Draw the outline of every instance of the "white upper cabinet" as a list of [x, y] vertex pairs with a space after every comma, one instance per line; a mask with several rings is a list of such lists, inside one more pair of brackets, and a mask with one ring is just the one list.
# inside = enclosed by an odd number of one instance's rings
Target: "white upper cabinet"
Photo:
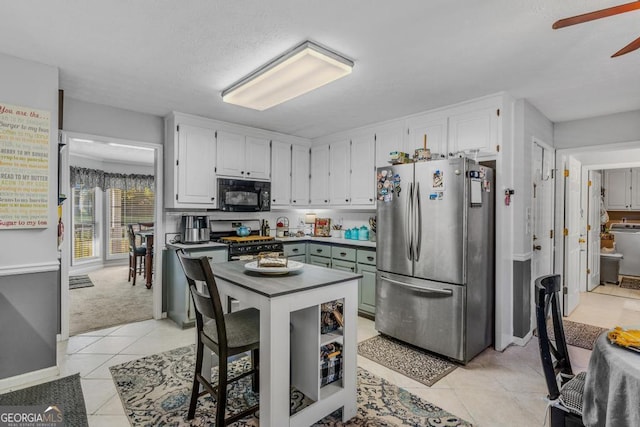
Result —
[[291, 194], [292, 144], [276, 141], [272, 141], [271, 148], [271, 168], [272, 172], [271, 181], [271, 186], [272, 206], [290, 205], [291, 201]]
[[311, 146], [310, 185], [310, 200], [313, 205], [329, 205], [329, 145]]
[[605, 207], [609, 210], [626, 210], [632, 208], [632, 170], [627, 168], [628, 169], [621, 169], [605, 170], [604, 176], [605, 198]]
[[389, 166], [390, 153], [394, 151], [404, 151], [403, 143], [404, 131], [404, 125], [402, 122], [398, 122], [397, 124], [375, 130], [375, 163], [376, 167]]
[[352, 137], [351, 142], [351, 168], [350, 191], [350, 205], [374, 205], [376, 185], [375, 174], [375, 136], [371, 133], [364, 134]]
[[217, 207], [216, 193], [217, 187], [215, 170], [216, 160], [216, 147], [215, 130], [176, 122], [172, 116], [165, 121], [167, 140], [165, 158], [165, 208], [213, 208]]
[[449, 116], [449, 153], [455, 153], [464, 152], [468, 154], [476, 152], [486, 154], [497, 152], [499, 125], [499, 108], [491, 106]]
[[247, 136], [245, 144], [245, 175], [248, 179], [265, 180], [269, 180], [271, 171], [270, 164], [270, 140], [263, 138], [256, 138]]
[[407, 142], [404, 146], [404, 151], [408, 153], [413, 158], [415, 149], [423, 148], [426, 140], [426, 148], [430, 150], [433, 158], [436, 155], [444, 155], [446, 158], [448, 153], [447, 144], [447, 117], [442, 113], [429, 113], [411, 117], [407, 119], [407, 130], [408, 128]]
[[310, 182], [310, 150], [307, 146], [292, 145], [292, 152], [291, 179], [291, 205], [296, 206], [307, 206], [310, 202], [309, 192]]
[[217, 175], [250, 179], [263, 180], [268, 180], [270, 176], [269, 140], [262, 138], [256, 138], [236, 133], [225, 131], [217, 131], [217, 152], [218, 164]]
[[336, 143], [330, 144], [330, 157], [329, 164], [330, 168], [329, 185], [330, 203], [333, 205], [341, 205], [350, 204], [350, 160], [350, 140], [344, 140]]

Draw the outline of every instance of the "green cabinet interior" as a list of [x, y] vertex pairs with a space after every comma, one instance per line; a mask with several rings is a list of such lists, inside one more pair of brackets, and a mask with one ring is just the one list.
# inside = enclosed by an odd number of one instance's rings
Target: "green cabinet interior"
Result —
[[[167, 302], [167, 316], [183, 328], [194, 326], [195, 322], [195, 312], [186, 279], [175, 250], [173, 249], [166, 249], [166, 269], [164, 277], [164, 282], [166, 290]], [[195, 248], [184, 251], [187, 255], [196, 257], [207, 256], [211, 263], [226, 262], [228, 257], [226, 248], [223, 247], [219, 249], [199, 249]]]

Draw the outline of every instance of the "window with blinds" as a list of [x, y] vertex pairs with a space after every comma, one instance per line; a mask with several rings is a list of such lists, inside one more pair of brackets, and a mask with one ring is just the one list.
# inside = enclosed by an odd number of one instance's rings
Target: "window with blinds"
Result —
[[107, 190], [108, 206], [108, 257], [112, 257], [123, 254], [128, 254], [129, 248], [127, 229], [127, 225], [132, 224], [136, 225], [135, 230], [138, 223], [154, 222], [154, 214], [155, 196], [153, 190], [148, 188], [141, 190], [124, 190], [112, 188]]
[[96, 207], [95, 188], [86, 188], [83, 186], [76, 186], [73, 190], [72, 198], [73, 208], [73, 261], [93, 258], [99, 255], [97, 249], [96, 216]]

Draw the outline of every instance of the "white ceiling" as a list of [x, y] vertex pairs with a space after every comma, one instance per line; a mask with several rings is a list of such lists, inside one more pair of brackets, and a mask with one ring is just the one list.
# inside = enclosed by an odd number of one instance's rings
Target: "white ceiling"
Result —
[[147, 165], [153, 165], [155, 157], [154, 150], [142, 148], [135, 146], [126, 146], [126, 144], [116, 143], [122, 145], [109, 145], [115, 143], [107, 138], [103, 140], [89, 140], [74, 138], [70, 138], [68, 141], [69, 152], [74, 155], [97, 160], [104, 162], [110, 162], [122, 164]]
[[[228, 1], [194, 0], [183, 2], [168, 0], [22, 0], [3, 3], [0, 31], [0, 52], [60, 67], [60, 86], [68, 97], [158, 115], [174, 110], [306, 137], [316, 137], [505, 90], [517, 98], [526, 98], [552, 121], [556, 122], [640, 109], [640, 50], [612, 60], [609, 56], [640, 35], [640, 10], [559, 30], [550, 29], [554, 20], [623, 3], [630, 0], [324, 0], [242, 0]], [[220, 92], [231, 83], [305, 39], [314, 40], [356, 60], [352, 75], [276, 107], [260, 112], [222, 103]]]

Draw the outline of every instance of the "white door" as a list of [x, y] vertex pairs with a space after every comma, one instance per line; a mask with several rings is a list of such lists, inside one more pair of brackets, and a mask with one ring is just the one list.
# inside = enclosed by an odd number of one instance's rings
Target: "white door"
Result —
[[291, 204], [295, 206], [307, 206], [310, 202], [309, 198], [310, 176], [309, 167], [310, 169], [310, 148], [303, 146], [293, 145], [292, 152], [291, 179]]
[[553, 149], [538, 141], [534, 141], [532, 145], [532, 177], [533, 185], [532, 194], [533, 198], [532, 205], [532, 216], [531, 220], [532, 228], [531, 236], [533, 249], [531, 271], [532, 285], [536, 278], [553, 273], [553, 234], [554, 208], [553, 204], [555, 183], [553, 175], [555, 154]]
[[588, 200], [588, 224], [587, 231], [588, 251], [587, 290], [590, 291], [599, 285], [600, 281], [600, 220], [601, 198], [601, 171], [589, 171]]
[[271, 168], [272, 172], [271, 177], [271, 201], [273, 206], [289, 205], [291, 200], [291, 144], [277, 141], [273, 141], [271, 149]]
[[586, 236], [581, 233], [580, 225], [582, 220], [581, 197], [581, 189], [580, 185], [581, 179], [581, 163], [573, 157], [569, 157], [568, 161], [565, 161], [565, 181], [564, 185], [565, 193], [565, 217], [564, 226], [566, 230], [565, 237], [564, 277], [563, 290], [564, 294], [563, 315], [568, 316], [577, 306], [579, 302], [580, 264], [580, 259], [582, 246], [586, 241]]

